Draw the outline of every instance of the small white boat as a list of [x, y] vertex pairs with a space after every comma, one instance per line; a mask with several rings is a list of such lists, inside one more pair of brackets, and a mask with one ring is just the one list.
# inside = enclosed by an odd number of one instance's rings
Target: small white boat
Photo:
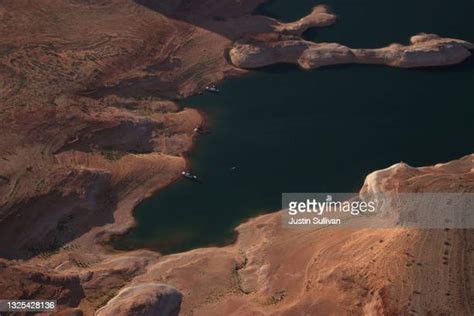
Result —
[[200, 134], [204, 134], [204, 130], [199, 126], [196, 127], [192, 130], [196, 133]]
[[195, 175], [194, 175], [187, 171], [182, 171], [182, 176], [188, 179], [193, 181], [197, 181], [198, 179], [199, 178]]
[[206, 91], [214, 93], [218, 93], [221, 91], [214, 85], [208, 85], [210, 86], [206, 86], [205, 89]]

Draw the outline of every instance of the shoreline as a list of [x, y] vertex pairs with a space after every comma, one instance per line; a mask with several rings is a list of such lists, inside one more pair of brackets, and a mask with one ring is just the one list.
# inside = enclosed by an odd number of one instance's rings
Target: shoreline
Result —
[[[116, 238], [122, 238], [139, 224], [135, 216], [136, 209], [146, 200], [150, 199], [159, 192], [178, 182], [183, 180], [180, 170], [175, 177], [165, 184], [159, 187], [147, 190], [141, 194], [137, 194], [137, 197], [131, 197], [122, 201], [124, 204], [134, 204], [130, 207], [127, 207], [123, 209], [117, 209], [117, 212], [128, 213], [131, 220], [131, 222], [117, 223], [119, 225], [125, 225], [124, 230], [114, 231], [112, 226], [109, 228], [113, 231], [108, 231], [99, 232], [98, 234], [107, 234], [97, 241], [105, 247], [104, 251], [126, 251], [137, 251], [144, 250], [156, 252], [161, 255], [160, 251], [144, 248], [131, 249], [127, 250], [118, 249], [113, 246], [113, 243]], [[191, 163], [187, 153], [191, 152], [196, 145], [196, 139], [200, 134], [194, 133], [191, 143], [187, 150], [182, 153], [180, 157], [184, 160], [185, 164], [183, 170], [191, 168]], [[204, 111], [184, 106], [182, 110], [190, 109], [195, 111], [199, 114], [201, 125], [208, 124], [207, 116], [205, 115]]]
[[[136, 202], [132, 208], [127, 210], [121, 210], [124, 212], [130, 212], [133, 222], [126, 229], [126, 231], [116, 233], [112, 233], [100, 241], [103, 245], [105, 247], [104, 250], [113, 252], [115, 251], [119, 251], [123, 252], [141, 250], [153, 251], [158, 253], [161, 255], [159, 251], [151, 249], [146, 248], [126, 249], [116, 249], [113, 245], [116, 239], [123, 238], [132, 230], [138, 226], [138, 223], [135, 216], [135, 211], [145, 200], [150, 199], [161, 191], [165, 189], [183, 179], [180, 171], [175, 178], [163, 186], [147, 192], [146, 194], [141, 196], [141, 199], [136, 203], [137, 199], [131, 198], [131, 201]], [[190, 147], [186, 151], [182, 153], [181, 158], [183, 158], [185, 162], [185, 166], [183, 170], [189, 170], [192, 166], [190, 159], [187, 155], [190, 152], [196, 147], [196, 143], [195, 139], [201, 136], [194, 132], [193, 140]], [[197, 111], [200, 117], [201, 121], [201, 126], [209, 127], [209, 122], [208, 117], [203, 110], [197, 109], [184, 106], [183, 109], [191, 109]]]
[[[338, 299], [339, 295], [312, 295], [320, 292], [322, 288], [337, 286], [340, 274], [356, 277], [360, 273], [349, 270], [356, 261], [357, 271], [362, 269], [364, 277], [352, 282], [363, 287], [369, 282], [376, 293], [385, 289], [388, 280], [395, 275], [400, 276], [389, 284], [416, 289], [418, 282], [431, 282], [429, 278], [425, 278], [421, 272], [412, 275], [409, 269], [400, 271], [399, 266], [405, 266], [402, 254], [405, 250], [399, 245], [410, 245], [409, 254], [421, 262], [429, 260], [437, 267], [447, 269], [442, 262], [434, 261], [431, 254], [423, 250], [427, 238], [441, 247], [447, 235], [455, 252], [460, 253], [465, 247], [456, 245], [466, 238], [462, 230], [439, 230], [435, 235], [429, 231], [405, 228], [395, 229], [336, 229], [328, 227], [315, 230], [284, 230], [281, 224], [281, 211], [254, 217], [237, 226], [238, 237], [234, 244], [223, 247], [205, 247], [163, 256], [150, 266], [146, 273], [134, 279], [127, 289], [133, 289], [144, 282], [159, 282], [164, 278], [187, 297], [183, 312], [188, 313], [195, 308], [208, 315], [218, 315], [217, 311], [230, 305], [237, 314], [245, 314], [255, 312], [291, 310], [295, 313], [305, 306], [309, 308], [313, 303], [329, 300], [335, 302], [326, 311], [342, 312], [341, 306], [346, 306], [354, 312], [362, 312], [362, 306], [369, 306], [373, 312], [382, 310], [388, 313], [394, 308], [402, 308], [391, 300], [380, 301], [379, 294], [359, 297], [359, 287], [337, 290], [340, 295], [351, 297], [351, 303], [344, 303]], [[392, 190], [395, 183], [404, 191], [429, 192], [433, 190], [451, 190], [452, 179], [457, 179], [455, 184], [462, 185], [470, 192], [473, 182], [463, 182], [462, 177], [472, 177], [472, 166], [474, 162], [474, 153], [450, 162], [416, 168], [400, 163], [383, 170], [375, 171], [367, 176], [361, 192], [368, 190]], [[213, 304], [206, 304], [205, 300], [217, 286], [224, 295]], [[284, 298], [280, 298], [281, 278], [287, 280]], [[220, 280], [209, 290], [208, 278]], [[409, 291], [400, 297], [404, 302], [410, 300]], [[268, 300], [273, 300], [278, 298], [278, 304], [264, 304]], [[442, 307], [447, 297], [438, 296]], [[369, 247], [372, 255], [367, 259], [366, 252]], [[299, 241], [297, 250], [293, 246], [295, 240]], [[187, 279], [188, 274], [194, 275], [191, 281]], [[361, 298], [365, 304], [355, 304]], [[202, 262], [206, 262], [206, 269], [201, 268]], [[308, 283], [314, 284], [308, 292]], [[387, 247], [393, 250], [384, 254]], [[392, 260], [399, 260], [395, 267]], [[192, 292], [197, 286], [199, 293]], [[407, 277], [411, 282], [404, 284]], [[373, 272], [375, 262], [378, 268]], [[324, 251], [328, 249], [339, 251]], [[317, 267], [316, 272], [310, 273]]]
[[[332, 25], [336, 20], [336, 16], [331, 13], [330, 18], [324, 17], [322, 23], [318, 15], [319, 13], [329, 14], [331, 8], [321, 5], [319, 5], [314, 8], [312, 13], [296, 22], [283, 23], [279, 26], [283, 30], [288, 29], [290, 33], [288, 34], [301, 34], [308, 28], [314, 24], [318, 27]], [[264, 34], [263, 39], [259, 37], [241, 40], [234, 42], [232, 46], [227, 48], [226, 49], [225, 59], [239, 70], [239, 74], [232, 72], [214, 83], [218, 84], [232, 76], [245, 75], [251, 73], [248, 69], [257, 68], [262, 67], [258, 64], [255, 68], [251, 61], [251, 66], [247, 66], [245, 63], [242, 65], [233, 61], [232, 50], [239, 50], [241, 46], [245, 46], [248, 40], [253, 44], [255, 40], [256, 45], [274, 45], [272, 35], [268, 40]], [[137, 199], [132, 199], [135, 203], [128, 212], [130, 213], [131, 221], [127, 223], [129, 227], [117, 233], [112, 233], [109, 236], [105, 237], [109, 244], [111, 239], [117, 238], [121, 238], [133, 229], [137, 227], [138, 224], [135, 218], [134, 213], [137, 207], [143, 202], [164, 189], [180, 180], [180, 174], [166, 184], [154, 190], [146, 191], [146, 194]], [[473, 48], [472, 44], [467, 42], [449, 39], [440, 38], [432, 34], [422, 34], [413, 36], [411, 40], [413, 45], [420, 43], [423, 45], [427, 42], [431, 45], [431, 41], [435, 41], [434, 45], [446, 45], [460, 42], [459, 47], [468, 51]], [[193, 140], [190, 146], [181, 155], [185, 162], [185, 169], [192, 169], [192, 165], [188, 154], [195, 148], [196, 144], [195, 138], [200, 136], [196, 134], [193, 136]], [[197, 111], [201, 119], [201, 125], [209, 126], [209, 120], [207, 115], [203, 110], [196, 108], [189, 108], [183, 105], [181, 110], [190, 109]], [[237, 227], [246, 222], [251, 220], [255, 216], [250, 216], [249, 218], [245, 219], [238, 225], [232, 229], [233, 238], [231, 243], [223, 243], [223, 246], [231, 245], [233, 243], [238, 239]], [[316, 21], [311, 22], [308, 27], [297, 24], [311, 16], [312, 14], [316, 16]], [[309, 67], [300, 67], [300, 71], [304, 71], [313, 68], [320, 67], [319, 62], [310, 60], [308, 63], [313, 64]], [[187, 98], [197, 94], [200, 92], [206, 93], [205, 90], [195, 90], [184, 98], [178, 102], [181, 102]], [[371, 54], [369, 51], [378, 51], [375, 49], [370, 50], [358, 49], [356, 51], [361, 51], [363, 55], [367, 54]], [[457, 59], [453, 62], [449, 61], [447, 65], [458, 64], [461, 62]], [[147, 250], [159, 252], [160, 251], [156, 250], [145, 248], [140, 248], [131, 250]], [[379, 49], [379, 51], [393, 47], [401, 44], [393, 44], [387, 47]], [[415, 68], [422, 67], [422, 64], [409, 65], [408, 68], [415, 67]], [[295, 45], [302, 45], [310, 42], [302, 41], [300, 42], [296, 41]], [[257, 215], [258, 216], [265, 214], [269, 214], [274, 212], [278, 212], [278, 210], [270, 211]], [[341, 48], [339, 47], [346, 48], [345, 47], [339, 45], [337, 48], [328, 48], [337, 51]], [[234, 55], [244, 59], [249, 58], [239, 56], [240, 53], [234, 53]], [[339, 64], [341, 61], [330, 61], [329, 65], [334, 63]], [[270, 59], [268, 62], [270, 66], [276, 63]], [[284, 48], [291, 50], [292, 44]], [[295, 25], [296, 29], [294, 31], [290, 25]], [[282, 46], [286, 45], [284, 41], [282, 41]], [[276, 64], [281, 64], [281, 61], [277, 61]], [[115, 248], [111, 246], [114, 250], [122, 251]], [[465, 60], [465, 55], [460, 59]], [[323, 61], [323, 65], [326, 65], [326, 61]], [[277, 46], [281, 43], [276, 41]], [[100, 234], [107, 233], [108, 232], [100, 232]], [[345, 64], [347, 58], [345, 57], [344, 62]], [[252, 55], [249, 59], [253, 59]], [[385, 57], [377, 57], [382, 59]], [[379, 64], [379, 61], [374, 63]], [[239, 42], [243, 40], [243, 43]], [[116, 211], [120, 213], [120, 210]], [[129, 249], [124, 251], [130, 251]], [[304, 54], [304, 52], [300, 54]], [[368, 51], [368, 53], [364, 52]]]

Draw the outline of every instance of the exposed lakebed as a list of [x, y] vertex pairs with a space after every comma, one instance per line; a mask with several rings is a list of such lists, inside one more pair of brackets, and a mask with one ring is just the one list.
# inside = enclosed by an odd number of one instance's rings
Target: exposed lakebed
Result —
[[[419, 166], [451, 160], [473, 152], [474, 118], [474, 62], [472, 57], [461, 65], [432, 69], [417, 69], [407, 70], [376, 66], [357, 65], [330, 67], [312, 71], [301, 71], [293, 66], [282, 65], [254, 72], [246, 76], [225, 81], [218, 87], [222, 90], [219, 95], [206, 94], [181, 101], [183, 105], [198, 108], [207, 114], [212, 133], [199, 137], [189, 157], [192, 169], [202, 180], [202, 185], [183, 179], [159, 192], [139, 205], [135, 211], [138, 226], [114, 243], [119, 249], [150, 248], [166, 254], [209, 245], [223, 245], [234, 238], [233, 228], [245, 219], [260, 213], [281, 209], [281, 192], [356, 192], [368, 173], [400, 161]], [[440, 1], [377, 1], [373, 0], [351, 1], [326, 1], [342, 19], [330, 28], [307, 31], [306, 37], [318, 41], [335, 41], [355, 47], [371, 47], [384, 46], [392, 42], [407, 42], [410, 36], [422, 31], [474, 41], [472, 22], [474, 11], [472, 0], [458, 0], [455, 6], [442, 6]], [[302, 1], [297, 4], [288, 0], [278, 0], [259, 8], [258, 12], [289, 20], [304, 16], [318, 1]]]

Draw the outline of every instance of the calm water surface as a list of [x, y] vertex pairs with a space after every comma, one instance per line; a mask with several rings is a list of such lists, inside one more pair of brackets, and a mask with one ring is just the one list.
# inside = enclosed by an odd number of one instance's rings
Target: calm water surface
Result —
[[[221, 94], [196, 96], [181, 103], [207, 112], [213, 133], [200, 137], [190, 156], [193, 171], [203, 179], [202, 185], [182, 179], [139, 205], [135, 212], [139, 225], [128, 234], [114, 243], [119, 249], [150, 248], [166, 253], [177, 252], [209, 245], [222, 245], [234, 239], [233, 228], [245, 219], [260, 213], [279, 210], [282, 192], [353, 192], [359, 189], [367, 173], [401, 161], [417, 166], [446, 161], [474, 152], [474, 62], [472, 58], [461, 65], [434, 69], [402, 70], [379, 66], [352, 65], [332, 67], [305, 72], [291, 66], [272, 67], [241, 78], [227, 80], [220, 85]], [[474, 2], [470, 0], [447, 1], [431, 0], [356, 0], [332, 0], [326, 1], [341, 18], [337, 25], [325, 29], [308, 31], [305, 37], [319, 41], [335, 41], [355, 47], [377, 47], [393, 42], [407, 42], [410, 35], [420, 32], [432, 32], [474, 41]], [[259, 8], [258, 12], [289, 20], [299, 18], [320, 2], [308, 0], [278, 0]]]

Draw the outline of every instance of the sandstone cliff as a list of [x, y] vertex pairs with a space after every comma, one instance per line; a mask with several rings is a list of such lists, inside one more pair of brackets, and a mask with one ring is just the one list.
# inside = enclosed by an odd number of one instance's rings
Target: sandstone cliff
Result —
[[294, 63], [305, 69], [311, 69], [331, 65], [352, 63], [369, 64], [382, 64], [390, 66], [403, 68], [439, 66], [456, 64], [463, 61], [471, 55], [470, 50], [474, 49], [473, 44], [457, 39], [442, 38], [434, 34], [420, 34], [413, 36], [410, 40], [410, 45], [393, 44], [387, 47], [378, 49], [354, 49], [335, 43], [315, 43], [292, 37], [285, 37], [274, 40], [265, 41], [252, 39], [246, 39], [236, 43], [229, 53], [230, 59], [234, 65], [243, 68], [257, 68], [280, 63]]

